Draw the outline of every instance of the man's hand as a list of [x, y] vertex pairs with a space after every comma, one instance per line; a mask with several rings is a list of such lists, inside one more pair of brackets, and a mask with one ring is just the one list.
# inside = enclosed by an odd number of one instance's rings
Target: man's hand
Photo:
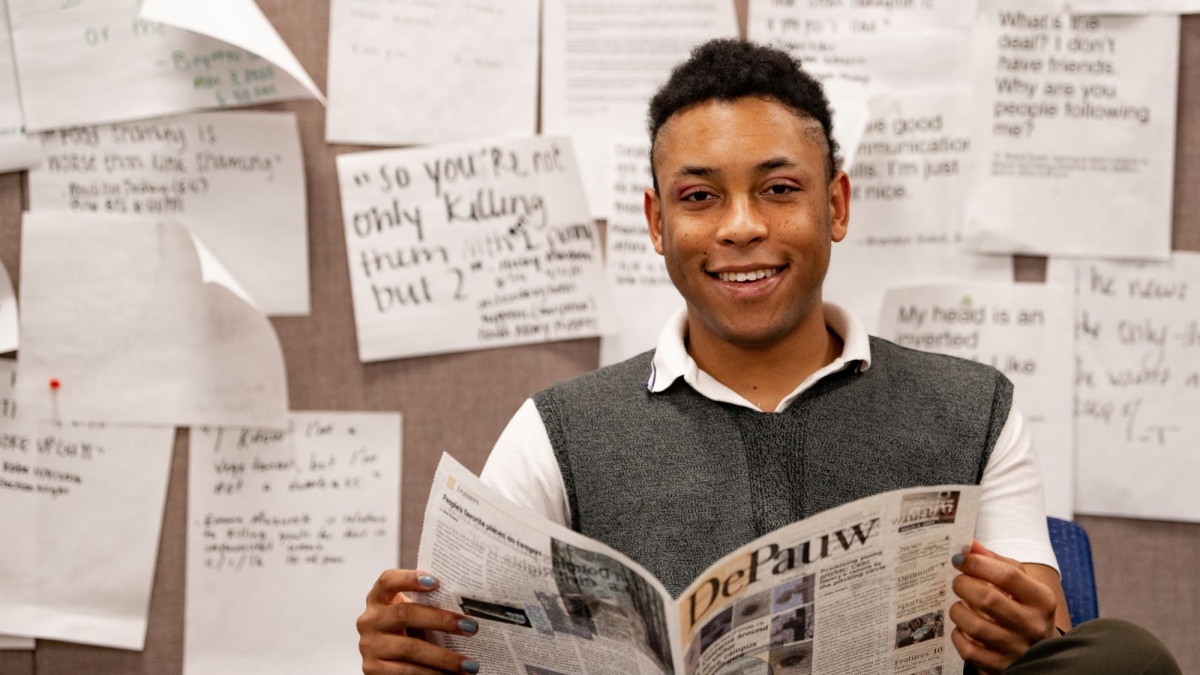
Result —
[[455, 652], [435, 646], [424, 639], [424, 630], [435, 630], [467, 636], [477, 633], [478, 623], [463, 615], [414, 603], [404, 596], [404, 592], [428, 592], [437, 588], [439, 582], [432, 575], [412, 570], [387, 570], [378, 579], [366, 598], [366, 609], [356, 622], [360, 637], [359, 647], [363, 658], [363, 672], [367, 675], [384, 675], [450, 673], [478, 673], [480, 664]]
[[[1033, 572], [1017, 561], [997, 555], [974, 540], [970, 550], [954, 557], [953, 563], [962, 573], [953, 580], [952, 587], [960, 599], [950, 608], [950, 617], [957, 625], [950, 638], [964, 660], [986, 673], [997, 673], [1005, 669], [1035, 643], [1058, 635], [1055, 621], [1062, 589], [1056, 582], [1050, 585], [1041, 571]], [[1052, 579], [1056, 577], [1051, 567], [1029, 566], [1050, 573]]]

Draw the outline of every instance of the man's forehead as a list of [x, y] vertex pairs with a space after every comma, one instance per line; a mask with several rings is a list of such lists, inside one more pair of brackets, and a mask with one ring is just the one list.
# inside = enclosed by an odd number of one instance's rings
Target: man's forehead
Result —
[[[779, 149], [791, 147], [795, 151], [780, 150], [769, 154], [787, 156], [796, 162], [812, 159], [804, 156], [815, 150], [823, 160], [828, 148], [823, 127], [819, 121], [773, 99], [754, 97], [729, 101], [711, 99], [680, 110], [664, 123], [654, 141], [652, 161], [656, 164], [669, 152], [677, 163], [690, 164], [697, 158], [711, 152], [719, 153], [716, 158], [731, 161], [742, 159], [755, 166], [766, 158], [728, 156], [727, 151], [730, 147], [742, 149], [741, 141], [756, 136], [777, 140]], [[802, 141], [799, 146], [792, 145], [791, 141]]]
[[761, 116], [765, 114], [781, 117], [785, 116], [796, 121], [805, 129], [811, 128], [823, 133], [821, 124], [817, 119], [801, 110], [785, 104], [777, 99], [766, 96], [748, 96], [735, 99], [708, 99], [686, 106], [675, 112], [665, 120], [659, 130], [659, 134], [668, 133], [674, 128], [695, 124], [698, 120], [714, 117], [732, 118], [742, 116]]

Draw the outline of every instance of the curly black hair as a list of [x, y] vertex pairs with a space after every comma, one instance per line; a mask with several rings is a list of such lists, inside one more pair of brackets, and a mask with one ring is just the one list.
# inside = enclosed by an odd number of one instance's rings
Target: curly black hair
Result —
[[[838, 145], [832, 136], [832, 111], [820, 83], [802, 69], [798, 61], [782, 50], [737, 39], [722, 38], [709, 41], [696, 47], [688, 60], [675, 67], [666, 83], [660, 88], [650, 101], [648, 116], [652, 162], [658, 134], [662, 126], [675, 114], [696, 104], [711, 100], [731, 101], [752, 96], [771, 98], [793, 110], [800, 117], [814, 120], [821, 125], [828, 150], [826, 157], [827, 177], [831, 179], [841, 164]], [[652, 176], [655, 190], [658, 186], [652, 163]]]

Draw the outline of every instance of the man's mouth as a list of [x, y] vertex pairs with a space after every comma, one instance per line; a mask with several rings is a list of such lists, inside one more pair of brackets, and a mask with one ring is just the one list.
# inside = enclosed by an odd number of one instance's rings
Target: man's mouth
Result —
[[746, 271], [709, 273], [723, 281], [748, 283], [761, 280], [772, 276], [783, 270], [783, 266]]

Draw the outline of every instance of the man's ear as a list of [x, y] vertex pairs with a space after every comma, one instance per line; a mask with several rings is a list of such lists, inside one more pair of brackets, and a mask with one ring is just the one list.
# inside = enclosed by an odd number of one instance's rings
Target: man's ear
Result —
[[657, 254], [663, 255], [661, 221], [661, 205], [659, 197], [655, 189], [647, 188], [644, 194], [644, 211], [650, 236]]
[[851, 188], [848, 176], [844, 171], [838, 171], [829, 184], [829, 200], [831, 236], [832, 241], [839, 242], [844, 239], [848, 231], [850, 211], [850, 200]]

